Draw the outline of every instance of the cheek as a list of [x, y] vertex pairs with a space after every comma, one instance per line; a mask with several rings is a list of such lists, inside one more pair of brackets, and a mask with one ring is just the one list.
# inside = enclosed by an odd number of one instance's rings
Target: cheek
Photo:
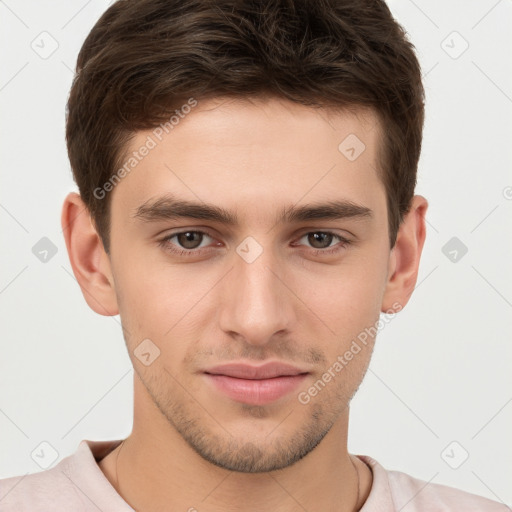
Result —
[[311, 274], [302, 276], [297, 282], [300, 291], [298, 295], [304, 298], [304, 302], [313, 313], [326, 324], [325, 333], [333, 335], [330, 331], [334, 331], [338, 337], [344, 338], [348, 335], [353, 335], [370, 324], [374, 323], [379, 316], [387, 268], [387, 262], [382, 258], [363, 255], [362, 251], [336, 266], [320, 269], [311, 278]]
[[125, 258], [117, 268], [116, 277], [116, 288], [121, 318], [128, 347], [133, 352], [142, 340], [149, 339], [160, 349], [160, 362], [170, 369], [178, 366], [187, 352], [194, 349], [206, 327], [200, 323], [207, 319], [211, 319], [212, 315], [206, 315], [204, 309], [208, 302], [208, 293], [219, 277], [204, 273], [200, 279], [197, 274], [164, 264], [144, 265], [140, 264], [141, 259], [132, 254], [130, 259]]

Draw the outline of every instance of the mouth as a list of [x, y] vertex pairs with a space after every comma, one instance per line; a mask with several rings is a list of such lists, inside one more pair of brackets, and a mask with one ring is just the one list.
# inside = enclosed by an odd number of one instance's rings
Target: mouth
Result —
[[254, 366], [242, 363], [220, 365], [206, 370], [203, 374], [208, 383], [218, 392], [238, 402], [254, 405], [263, 405], [273, 402], [290, 394], [309, 375], [309, 371], [284, 363], [273, 362], [258, 366]]

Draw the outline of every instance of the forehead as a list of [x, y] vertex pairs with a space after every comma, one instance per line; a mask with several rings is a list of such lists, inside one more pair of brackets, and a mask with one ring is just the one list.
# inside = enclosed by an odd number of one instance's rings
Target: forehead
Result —
[[375, 114], [368, 110], [337, 112], [326, 109], [317, 109], [278, 99], [253, 100], [217, 99], [200, 101], [191, 109], [185, 109], [168, 124], [136, 133], [128, 146], [124, 161], [134, 163], [125, 167], [128, 171], [113, 191], [113, 212], [117, 203], [132, 215], [141, 204], [169, 193], [180, 198], [219, 204], [229, 209], [230, 205], [242, 215], [253, 208], [259, 212], [259, 218], [263, 218], [262, 210], [275, 209], [271, 216], [286, 206], [300, 202], [347, 199], [362, 204], [372, 204], [376, 209], [385, 202], [385, 190], [378, 176], [378, 145], [380, 141], [380, 127]]

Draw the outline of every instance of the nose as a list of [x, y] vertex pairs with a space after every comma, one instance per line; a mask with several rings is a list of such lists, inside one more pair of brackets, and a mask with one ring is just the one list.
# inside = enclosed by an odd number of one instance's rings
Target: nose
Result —
[[219, 321], [221, 329], [233, 337], [243, 338], [246, 343], [256, 346], [264, 346], [277, 336], [289, 331], [295, 319], [293, 304], [294, 295], [289, 288], [293, 288], [286, 275], [284, 267], [274, 255], [271, 250], [264, 250], [255, 261], [247, 262], [237, 254], [234, 255], [234, 267], [228, 274], [223, 284]]

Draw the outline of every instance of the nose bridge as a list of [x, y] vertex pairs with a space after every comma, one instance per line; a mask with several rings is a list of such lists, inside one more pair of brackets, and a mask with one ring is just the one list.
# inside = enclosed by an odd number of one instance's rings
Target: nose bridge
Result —
[[222, 304], [222, 310], [220, 316], [221, 327], [225, 332], [237, 333], [243, 337], [247, 343], [262, 345], [268, 342], [275, 333], [288, 328], [292, 319], [293, 312], [290, 293], [278, 277], [282, 272], [280, 262], [271, 248], [265, 248], [249, 236], [237, 248], [233, 260], [234, 267], [224, 282]]

